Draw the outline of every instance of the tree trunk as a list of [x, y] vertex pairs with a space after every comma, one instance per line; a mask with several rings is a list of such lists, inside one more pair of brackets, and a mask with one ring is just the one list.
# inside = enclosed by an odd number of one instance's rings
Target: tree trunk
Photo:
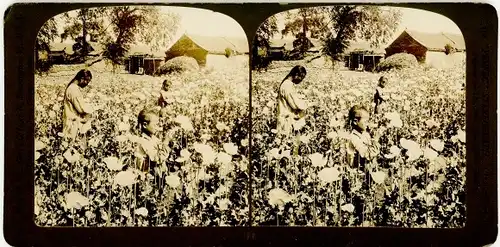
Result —
[[303, 21], [302, 30], [304, 36], [306, 36], [307, 28], [307, 15], [306, 11], [303, 11], [302, 14]]
[[83, 41], [83, 47], [82, 54], [83, 61], [85, 64], [87, 53], [87, 43], [86, 39], [87, 35], [86, 23], [86, 19], [87, 11], [89, 9], [82, 9], [82, 23], [83, 35], [82, 33]]

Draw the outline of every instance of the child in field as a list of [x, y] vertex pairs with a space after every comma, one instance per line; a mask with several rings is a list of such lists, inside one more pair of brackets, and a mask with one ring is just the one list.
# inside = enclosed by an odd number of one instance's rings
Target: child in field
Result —
[[348, 163], [353, 167], [363, 167], [369, 162], [376, 158], [379, 153], [379, 148], [377, 144], [372, 139], [372, 138], [368, 132], [367, 129], [370, 117], [369, 112], [365, 107], [359, 105], [355, 105], [350, 109], [348, 117], [347, 128], [350, 132], [350, 137], [346, 146]]
[[172, 84], [169, 80], [165, 79], [162, 84], [162, 89], [161, 87], [160, 95], [158, 101], [158, 105], [162, 108], [166, 107], [169, 102], [168, 101], [168, 91], [170, 88]]
[[140, 171], [148, 172], [151, 168], [155, 166], [158, 161], [158, 155], [160, 140], [154, 135], [158, 130], [158, 116], [152, 110], [144, 109], [139, 113], [138, 118], [138, 128], [141, 135], [138, 140], [138, 145], [135, 154], [135, 162], [137, 169], [142, 170]]
[[277, 123], [277, 129], [278, 133], [285, 136], [289, 136], [293, 131], [293, 123], [298, 120], [305, 116], [305, 112], [307, 108], [307, 103], [296, 91], [295, 86], [301, 83], [307, 74], [306, 69], [302, 66], [296, 65], [283, 80], [281, 83], [278, 94]]
[[160, 117], [162, 117], [166, 115], [167, 111], [166, 107], [170, 102], [169, 96], [168, 95], [168, 91], [172, 85], [170, 80], [165, 79], [162, 84], [162, 87], [160, 91], [160, 95], [158, 100], [158, 104], [160, 107]]
[[386, 77], [382, 76], [379, 79], [378, 85], [374, 96], [375, 109], [375, 113], [376, 115], [379, 111], [382, 103], [384, 103], [386, 100], [386, 96], [384, 93], [385, 87], [388, 82], [388, 80]]
[[90, 71], [82, 69], [76, 75], [70, 82], [67, 86], [64, 95], [64, 100], [63, 104], [64, 106], [62, 118], [63, 118], [63, 131], [64, 137], [72, 141], [77, 139], [79, 132], [83, 124], [87, 122], [90, 118], [92, 110], [92, 107], [85, 102], [83, 95], [81, 90], [89, 85], [92, 79], [92, 75]]

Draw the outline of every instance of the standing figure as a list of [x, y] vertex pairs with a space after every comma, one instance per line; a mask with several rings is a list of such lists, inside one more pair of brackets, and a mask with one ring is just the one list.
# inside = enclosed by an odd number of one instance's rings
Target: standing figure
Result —
[[385, 93], [384, 95], [385, 86], [387, 85], [388, 81], [387, 77], [381, 76], [379, 79], [378, 85], [374, 96], [375, 109], [375, 113], [376, 115], [379, 111], [382, 104], [383, 103], [387, 100], [386, 97]]
[[170, 88], [172, 85], [171, 81], [165, 79], [162, 84], [162, 87], [160, 91], [160, 95], [158, 100], [158, 104], [160, 107], [160, 117], [162, 117], [166, 115], [167, 109], [166, 107], [169, 103], [170, 105], [171, 100], [169, 97], [168, 92]]
[[305, 77], [307, 73], [305, 68], [302, 66], [296, 65], [283, 80], [280, 85], [277, 100], [278, 100], [277, 117], [277, 129], [278, 133], [285, 136], [289, 136], [293, 131], [293, 123], [298, 120], [305, 116], [305, 111], [307, 108], [307, 102], [301, 98], [299, 94], [295, 91], [295, 86], [302, 82]]
[[158, 117], [152, 110], [143, 109], [138, 115], [138, 128], [140, 132], [140, 137], [138, 140], [138, 145], [135, 154], [135, 160], [136, 168], [142, 171], [147, 172], [157, 164], [158, 160], [158, 156], [160, 141], [155, 135], [158, 130]]
[[92, 75], [89, 70], [81, 69], [76, 75], [70, 82], [67, 86], [65, 91], [64, 98], [63, 107], [64, 105], [63, 114], [63, 133], [64, 137], [72, 141], [76, 139], [78, 135], [82, 125], [88, 121], [91, 117], [92, 109], [84, 100], [83, 95], [81, 89], [86, 87], [92, 79]]
[[354, 105], [350, 110], [348, 115], [348, 119], [347, 128], [350, 129], [350, 137], [346, 147], [347, 151], [347, 155], [348, 163], [351, 167], [360, 167], [362, 170], [365, 166], [365, 165], [375, 159], [379, 153], [379, 148], [376, 142], [372, 138], [368, 132], [367, 129], [370, 117], [368, 110], [364, 107], [359, 105]]
[[162, 89], [161, 87], [160, 95], [158, 101], [158, 105], [162, 108], [166, 107], [169, 102], [168, 95], [168, 91], [170, 88], [172, 84], [169, 80], [165, 79], [162, 84]]

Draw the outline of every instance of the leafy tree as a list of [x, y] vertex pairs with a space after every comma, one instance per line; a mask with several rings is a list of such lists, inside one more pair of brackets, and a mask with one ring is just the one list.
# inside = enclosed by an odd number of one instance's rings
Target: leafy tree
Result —
[[454, 47], [450, 44], [449, 43], [445, 45], [445, 54], [448, 55], [454, 53], [455, 50]]
[[271, 62], [268, 55], [268, 51], [270, 47], [270, 39], [278, 32], [277, 21], [276, 16], [272, 16], [265, 20], [261, 25], [257, 31], [253, 41], [252, 50], [252, 70], [257, 70], [259, 71], [268, 67]]
[[61, 41], [70, 38], [76, 41], [73, 46], [74, 56], [75, 60], [81, 60], [85, 61], [86, 58], [92, 50], [90, 45], [86, 40], [96, 41], [105, 36], [104, 20], [106, 8], [83, 8], [79, 10], [67, 12], [63, 14], [63, 19], [67, 24], [64, 28], [63, 32], [61, 35]]
[[284, 13], [285, 22], [285, 26], [281, 33], [283, 36], [292, 34], [296, 37], [293, 43], [293, 49], [290, 56], [291, 59], [302, 59], [306, 51], [308, 51], [313, 45], [309, 38], [307, 37], [308, 35], [312, 38], [319, 38], [328, 31], [328, 7], [312, 7], [308, 8], [301, 8], [297, 10], [292, 10]]
[[103, 51], [95, 56], [98, 56], [91, 61], [87, 61], [89, 66], [104, 59], [110, 60], [113, 64], [121, 64], [125, 55], [132, 44], [138, 43], [142, 43], [150, 46], [154, 49], [165, 46], [170, 42], [173, 35], [178, 28], [179, 16], [169, 13], [161, 13], [158, 7], [152, 6], [119, 6], [117, 7], [101, 7], [85, 9], [65, 13], [63, 17], [67, 24], [61, 36], [62, 40], [70, 38], [76, 42], [73, 46], [74, 56], [76, 62], [85, 62], [93, 48], [88, 41], [98, 42], [103, 47]]
[[328, 7], [311, 7], [307, 8], [301, 8], [297, 10], [292, 10], [285, 13], [285, 28], [281, 31], [282, 35], [287, 35], [291, 33], [296, 36], [299, 35], [299, 37], [307, 37], [308, 33], [311, 38], [319, 38], [327, 31], [328, 27], [328, 14]]
[[339, 60], [340, 56], [349, 46], [352, 41], [359, 39], [368, 41], [372, 47], [378, 46], [389, 41], [389, 39], [396, 30], [401, 18], [401, 12], [396, 9], [383, 9], [377, 6], [364, 6], [344, 5], [342, 6], [334, 6], [329, 8], [329, 17], [331, 20], [332, 26], [329, 32], [322, 38], [323, 44], [322, 53], [329, 56], [334, 60]]
[[305, 33], [300, 33], [296, 35], [296, 39], [293, 42], [293, 49], [290, 53], [289, 59], [302, 59], [307, 51], [314, 46], [310, 39], [306, 37]]
[[35, 69], [39, 72], [48, 71], [52, 65], [48, 59], [48, 53], [50, 50], [50, 43], [58, 36], [57, 29], [57, 25], [54, 16], [47, 21], [43, 24], [37, 35], [35, 46]]
[[178, 27], [180, 17], [170, 13], [162, 14], [157, 7], [147, 6], [121, 6], [110, 8], [108, 12], [109, 20], [112, 31], [108, 37], [104, 40], [103, 44], [105, 48], [99, 58], [89, 64], [93, 64], [104, 59], [110, 60], [113, 64], [118, 65], [123, 63], [123, 58], [130, 48], [130, 45], [137, 43], [143, 43], [148, 45], [155, 49], [161, 47], [165, 47], [170, 42]]

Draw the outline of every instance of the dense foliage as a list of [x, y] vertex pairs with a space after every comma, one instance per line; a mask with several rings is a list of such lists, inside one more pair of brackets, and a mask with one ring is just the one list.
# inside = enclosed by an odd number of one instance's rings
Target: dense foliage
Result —
[[252, 44], [251, 57], [252, 55], [252, 70], [256, 70], [260, 71], [263, 69], [267, 69], [271, 62], [271, 59], [269, 58], [270, 40], [278, 31], [277, 21], [276, 16], [271, 16], [262, 23], [258, 29], [254, 37]]
[[[458, 67], [447, 69], [432, 69], [420, 66], [376, 74], [363, 72], [345, 71], [334, 72], [327, 68], [309, 68], [307, 76], [298, 89], [313, 106], [307, 112], [305, 120], [294, 125], [295, 135], [287, 139], [276, 138], [276, 99], [279, 83], [288, 71], [288, 67], [270, 70], [266, 73], [253, 73], [252, 116], [252, 172], [254, 225], [351, 226], [445, 227], [463, 227], [465, 223], [465, 181], [466, 160], [465, 149], [465, 62]], [[378, 79], [382, 74], [389, 77], [387, 89], [389, 96], [388, 104], [380, 114], [371, 117], [370, 134], [381, 147], [379, 157], [365, 167], [352, 167], [346, 164], [344, 144], [349, 137], [345, 124], [348, 111], [355, 104], [362, 104], [372, 109], [373, 96]]]
[[397, 9], [382, 9], [382, 7], [374, 6], [341, 5], [328, 8], [328, 15], [331, 22], [331, 28], [322, 36], [323, 46], [322, 51], [324, 55], [327, 55], [336, 60], [340, 59], [340, 55], [347, 49], [352, 41], [359, 39], [369, 41], [372, 46], [376, 47], [387, 43], [396, 29], [401, 19], [401, 12]]
[[398, 53], [388, 57], [382, 61], [376, 66], [376, 70], [379, 72], [384, 71], [388, 71], [392, 69], [414, 68], [415, 67], [419, 64], [416, 58], [413, 54], [403, 53]]
[[199, 70], [199, 66], [197, 61], [194, 58], [185, 56], [181, 56], [170, 59], [166, 62], [158, 69], [157, 74], [161, 75], [173, 73], [177, 73], [190, 72]]
[[[247, 184], [248, 178], [248, 133], [247, 129], [248, 91], [248, 68], [233, 68], [228, 71], [220, 70], [200, 71], [168, 76], [173, 83], [168, 100], [170, 103], [160, 121], [163, 129], [157, 136], [162, 141], [161, 164], [149, 175], [140, 174], [132, 165], [136, 137], [137, 113], [146, 106], [152, 107], [156, 104], [164, 77], [155, 77], [122, 73], [96, 72], [85, 96], [94, 106], [93, 120], [83, 130], [86, 140], [71, 144], [64, 142], [61, 137], [62, 124], [61, 120], [63, 93], [66, 85], [78, 70], [53, 72], [46, 76], [35, 76], [36, 93], [35, 126], [35, 222], [41, 226], [208, 226], [243, 225], [248, 222]], [[233, 64], [245, 64], [247, 57], [240, 61], [234, 56]]]

